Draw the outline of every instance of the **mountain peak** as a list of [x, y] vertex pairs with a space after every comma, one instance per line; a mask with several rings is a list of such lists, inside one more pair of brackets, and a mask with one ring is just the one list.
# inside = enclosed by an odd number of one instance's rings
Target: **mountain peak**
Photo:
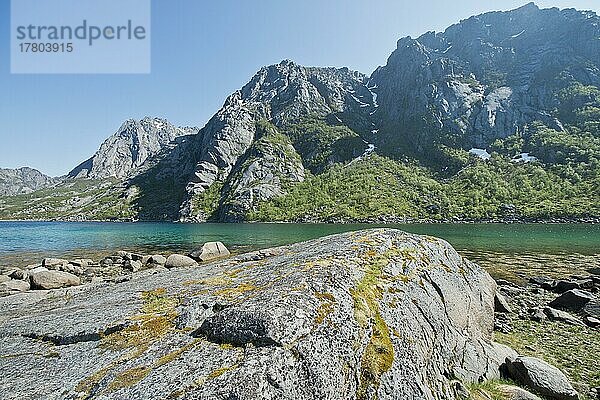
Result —
[[153, 156], [179, 136], [189, 134], [189, 129], [179, 129], [164, 119], [153, 117], [146, 117], [141, 120], [127, 119], [114, 134], [104, 141], [97, 152], [89, 159], [85, 161], [70, 172], [68, 176], [72, 178], [90, 178], [94, 179], [114, 177], [119, 178], [125, 178], [144, 164], [146, 160]]

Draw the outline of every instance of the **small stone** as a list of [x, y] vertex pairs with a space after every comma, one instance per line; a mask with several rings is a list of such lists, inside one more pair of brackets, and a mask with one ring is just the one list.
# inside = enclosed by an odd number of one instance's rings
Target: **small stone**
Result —
[[172, 254], [166, 259], [165, 267], [170, 268], [188, 267], [192, 266], [197, 265], [197, 262], [193, 259], [189, 257], [183, 255], [177, 254]]
[[499, 385], [498, 390], [504, 395], [506, 400], [541, 400], [539, 397], [533, 394], [526, 390], [516, 386], [510, 385]]
[[578, 311], [582, 309], [587, 303], [595, 298], [593, 294], [589, 292], [577, 289], [573, 289], [563, 293], [549, 304], [549, 307], [566, 309], [574, 311]]
[[54, 258], [44, 258], [42, 262], [42, 266], [48, 269], [57, 269], [57, 267], [68, 264], [69, 263], [67, 260]]
[[85, 268], [94, 263], [93, 260], [89, 259], [75, 259], [70, 262], [72, 265]]
[[559, 293], [563, 293], [573, 289], [580, 289], [581, 287], [580, 283], [574, 281], [570, 281], [558, 280], [552, 290]]
[[145, 255], [143, 256], [142, 256], [141, 260], [140, 260], [142, 264], [147, 264], [149, 261], [151, 257], [152, 256]]
[[512, 313], [512, 310], [508, 302], [505, 297], [501, 294], [496, 292], [494, 300], [494, 308], [496, 312], [505, 313]]
[[142, 267], [142, 263], [141, 261], [133, 260], [128, 260], [125, 265], [127, 269], [131, 270], [133, 272], [138, 272]]
[[586, 304], [583, 309], [582, 311], [586, 316], [590, 316], [595, 318], [600, 319], [600, 300], [598, 299], [594, 299]]
[[224, 257], [230, 255], [229, 251], [222, 242], [207, 242], [201, 248], [190, 253], [189, 257], [199, 261], [207, 261], [213, 259]]
[[81, 284], [80, 278], [67, 272], [59, 271], [40, 271], [32, 274], [31, 278], [32, 286], [37, 289], [54, 289], [72, 286], [76, 286]]
[[29, 290], [30, 286], [29, 282], [20, 280], [11, 280], [4, 282], [0, 283], [0, 294], [4, 293], [7, 294], [12, 294]]
[[530, 311], [530, 319], [537, 322], [541, 322], [547, 319], [546, 315], [543, 311], [543, 310], [539, 308], [536, 308]]
[[163, 265], [165, 264], [167, 260], [164, 256], [160, 255], [151, 255], [148, 261], [150, 263], [161, 265]]
[[573, 325], [585, 326], [583, 323], [572, 315], [564, 311], [555, 309], [550, 307], [545, 307], [544, 310], [545, 313], [551, 320], [564, 322]]
[[591, 327], [595, 328], [600, 327], [600, 319], [595, 318], [595, 317], [588, 316], [583, 319], [583, 320], [585, 324]]

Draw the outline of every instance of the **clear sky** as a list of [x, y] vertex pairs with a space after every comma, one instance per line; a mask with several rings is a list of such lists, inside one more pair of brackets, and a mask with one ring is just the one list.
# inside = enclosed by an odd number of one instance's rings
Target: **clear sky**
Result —
[[[10, 75], [10, 0], [0, 0], [0, 167], [10, 168], [30, 166], [54, 176], [63, 174], [94, 153], [102, 141], [116, 130], [126, 118], [163, 117], [178, 125], [203, 126], [218, 109], [229, 94], [246, 83], [261, 66], [275, 63], [287, 58], [304, 65], [319, 66], [345, 66], [369, 74], [379, 65], [383, 65], [400, 37], [410, 35], [414, 37], [431, 30], [442, 31], [448, 26], [472, 15], [492, 10], [507, 10], [523, 5], [528, 0], [301, 0], [152, 0], [152, 73], [145, 75]], [[539, 7], [572, 7], [600, 12], [600, 0], [538, 0]]]

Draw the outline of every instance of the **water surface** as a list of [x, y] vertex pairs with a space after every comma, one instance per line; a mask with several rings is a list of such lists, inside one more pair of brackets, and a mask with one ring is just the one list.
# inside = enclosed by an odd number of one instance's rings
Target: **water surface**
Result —
[[5, 222], [0, 222], [0, 266], [25, 265], [38, 262], [44, 256], [83, 257], [97, 258], [121, 250], [141, 251], [149, 253], [179, 251], [189, 251], [207, 241], [221, 241], [236, 251], [270, 247], [302, 241], [335, 233], [386, 226], [414, 233], [431, 235], [445, 239], [464, 255], [480, 263], [496, 276], [541, 273], [560, 275], [600, 271], [600, 225], [586, 224], [404, 224], [382, 225], [354, 224], [211, 224], [62, 222]]

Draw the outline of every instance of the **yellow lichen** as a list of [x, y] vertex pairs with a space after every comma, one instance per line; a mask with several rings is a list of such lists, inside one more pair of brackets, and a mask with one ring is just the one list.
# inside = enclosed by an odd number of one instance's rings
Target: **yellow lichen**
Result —
[[254, 291], [260, 289], [251, 283], [243, 282], [233, 287], [224, 288], [216, 291], [215, 294], [219, 296], [230, 298], [234, 298], [239, 296], [245, 293]]
[[130, 387], [134, 385], [144, 379], [151, 371], [151, 369], [146, 367], [136, 367], [122, 372], [115, 377], [108, 387], [108, 391], [116, 391], [120, 389]]
[[315, 324], [319, 325], [324, 322], [328, 315], [334, 311], [334, 305], [336, 301], [334, 296], [329, 293], [318, 293], [318, 292], [314, 294], [317, 298], [321, 300], [321, 303], [317, 309], [317, 314], [315, 318]]
[[365, 331], [371, 331], [370, 340], [363, 353], [361, 361], [361, 380], [356, 395], [359, 400], [366, 399], [370, 388], [378, 389], [382, 375], [391, 368], [394, 357], [394, 351], [389, 329], [379, 311], [379, 301], [382, 297], [382, 288], [380, 281], [383, 275], [383, 271], [391, 258], [403, 253], [395, 249], [391, 249], [381, 254], [371, 251], [366, 252], [363, 257], [366, 268], [364, 276], [351, 291], [354, 302], [354, 314], [359, 326]]

